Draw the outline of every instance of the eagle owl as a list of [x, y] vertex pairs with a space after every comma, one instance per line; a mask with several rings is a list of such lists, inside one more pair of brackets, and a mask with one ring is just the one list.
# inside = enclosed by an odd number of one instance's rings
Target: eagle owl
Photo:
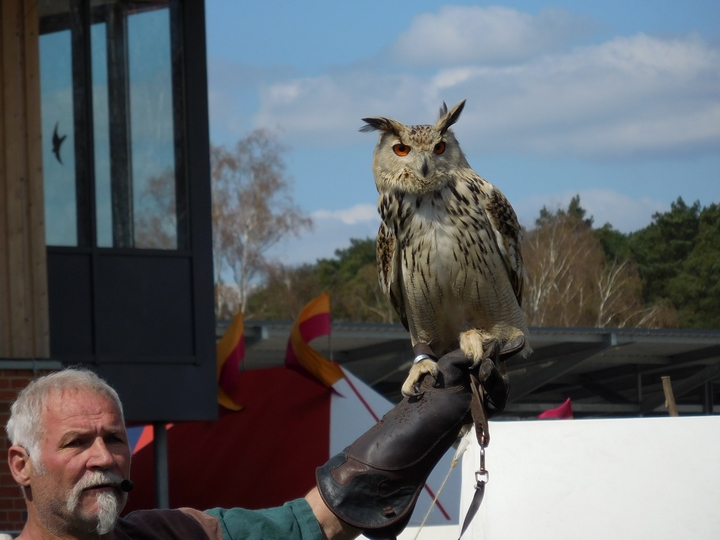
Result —
[[380, 131], [380, 137], [374, 152], [373, 169], [379, 196], [378, 208], [382, 221], [378, 232], [377, 257], [380, 287], [390, 300], [410, 335], [416, 356], [414, 364], [402, 389], [404, 396], [417, 395], [417, 384], [424, 373], [437, 374], [434, 359], [458, 347], [478, 364], [483, 358], [483, 344], [493, 340], [512, 345], [514, 350], [526, 348], [527, 327], [521, 307], [524, 272], [520, 249], [521, 231], [514, 211], [503, 194], [470, 167], [450, 127], [457, 122], [465, 104], [464, 100], [450, 110], [443, 104], [437, 124], [407, 126], [393, 119], [381, 117], [365, 118], [361, 131]]

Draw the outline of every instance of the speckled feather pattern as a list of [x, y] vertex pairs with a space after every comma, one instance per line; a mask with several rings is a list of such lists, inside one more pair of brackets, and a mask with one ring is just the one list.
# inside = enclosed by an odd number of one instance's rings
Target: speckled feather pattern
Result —
[[[521, 233], [514, 210], [501, 192], [471, 169], [451, 131], [442, 128], [443, 115], [435, 126], [405, 126], [393, 120], [383, 119], [380, 138], [375, 154], [374, 169], [377, 187], [380, 194], [378, 208], [382, 221], [378, 235], [377, 254], [379, 281], [411, 335], [413, 344], [427, 343], [438, 356], [457, 347], [460, 332], [476, 329], [503, 340], [511, 339], [520, 333], [527, 335], [527, 328], [521, 307], [524, 272], [520, 249]], [[416, 154], [412, 159], [400, 159], [392, 153], [392, 144], [409, 145]], [[448, 149], [437, 157], [431, 150], [441, 140]]]

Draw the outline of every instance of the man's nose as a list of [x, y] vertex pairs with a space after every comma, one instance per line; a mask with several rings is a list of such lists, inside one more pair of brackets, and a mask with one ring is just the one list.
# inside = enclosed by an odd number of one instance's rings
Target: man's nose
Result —
[[89, 449], [90, 455], [88, 460], [87, 467], [109, 468], [115, 464], [115, 458], [111, 452], [108, 449], [102, 438], [96, 438], [93, 444]]

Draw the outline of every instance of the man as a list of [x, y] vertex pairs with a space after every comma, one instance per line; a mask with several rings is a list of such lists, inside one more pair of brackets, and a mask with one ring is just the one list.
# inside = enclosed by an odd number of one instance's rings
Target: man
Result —
[[[471, 361], [453, 353], [439, 360], [440, 372], [436, 380], [427, 376], [422, 384], [423, 396], [404, 400], [369, 431], [317, 471], [318, 485], [303, 499], [292, 501], [279, 508], [253, 511], [236, 508], [202, 511], [191, 509], [138, 511], [118, 520], [128, 496], [131, 458], [120, 399], [112, 388], [90, 371], [69, 369], [37, 379], [22, 391], [13, 405], [6, 429], [12, 445], [7, 453], [11, 475], [21, 487], [27, 504], [28, 519], [19, 539], [96, 539], [117, 540], [145, 538], [222, 540], [255, 539], [315, 539], [342, 540], [354, 538], [362, 532], [374, 538], [394, 538], [407, 524], [418, 494], [434, 465], [455, 440], [462, 425], [470, 421], [469, 413], [472, 391], [468, 371]], [[495, 369], [499, 349], [495, 347], [492, 354], [480, 367], [490, 412], [501, 410], [507, 397], [507, 380]]]

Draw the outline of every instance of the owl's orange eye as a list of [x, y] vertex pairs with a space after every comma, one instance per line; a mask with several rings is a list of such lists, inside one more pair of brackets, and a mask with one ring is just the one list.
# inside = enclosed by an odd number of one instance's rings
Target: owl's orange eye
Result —
[[445, 150], [446, 146], [445, 142], [441, 141], [434, 146], [433, 152], [438, 155], [442, 154]]
[[412, 148], [408, 146], [401, 143], [393, 145], [393, 150], [397, 156], [404, 156], [408, 155], [411, 149]]

